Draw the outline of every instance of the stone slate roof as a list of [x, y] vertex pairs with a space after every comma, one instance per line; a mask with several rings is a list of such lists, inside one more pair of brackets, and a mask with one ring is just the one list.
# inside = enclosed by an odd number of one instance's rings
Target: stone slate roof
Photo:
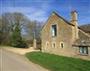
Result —
[[64, 21], [69, 25], [74, 26], [73, 24], [62, 17], [56, 12], [54, 10], [49, 17], [48, 19], [43, 26], [41, 30], [42, 32], [42, 30], [48, 21], [52, 15], [52, 14], [56, 14], [54, 15], [58, 16], [58, 18], [60, 18]]
[[68, 24], [72, 26], [74, 26], [74, 25], [65, 19], [56, 12], [54, 11], [51, 13], [53, 13], [57, 16], [63, 20]]
[[87, 25], [83, 25], [79, 26], [79, 28], [90, 35], [90, 24], [85, 24]]
[[80, 29], [79, 30], [79, 34], [78, 32], [79, 36], [79, 40], [78, 38], [74, 43], [75, 46], [90, 46], [90, 35], [89, 35]]

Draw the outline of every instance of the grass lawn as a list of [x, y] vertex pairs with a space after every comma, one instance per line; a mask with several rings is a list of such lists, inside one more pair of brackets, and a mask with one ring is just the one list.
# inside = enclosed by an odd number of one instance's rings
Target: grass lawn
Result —
[[30, 52], [32, 53], [27, 53], [25, 56], [31, 61], [44, 67], [50, 70], [51, 71], [90, 71], [90, 61], [83, 60], [69, 57], [60, 56], [52, 54], [45, 53], [39, 52]]

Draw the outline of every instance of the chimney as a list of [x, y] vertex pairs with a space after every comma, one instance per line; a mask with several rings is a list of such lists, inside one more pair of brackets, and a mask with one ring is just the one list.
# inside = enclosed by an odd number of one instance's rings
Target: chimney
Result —
[[72, 32], [73, 30], [73, 36], [74, 40], [78, 39], [78, 23], [77, 12], [75, 10], [71, 12], [71, 22], [74, 26]]
[[71, 21], [73, 25], [77, 25], [77, 12], [75, 10], [71, 12]]

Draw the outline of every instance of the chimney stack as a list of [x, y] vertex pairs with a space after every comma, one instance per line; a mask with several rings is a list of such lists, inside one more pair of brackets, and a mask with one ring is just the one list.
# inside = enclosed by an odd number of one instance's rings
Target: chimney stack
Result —
[[78, 25], [77, 22], [78, 18], [77, 20], [77, 12], [75, 10], [71, 12], [71, 21], [73, 25]]
[[74, 40], [78, 39], [78, 21], [77, 12], [75, 10], [71, 12], [71, 22], [74, 26], [73, 32], [74, 36], [73, 34]]

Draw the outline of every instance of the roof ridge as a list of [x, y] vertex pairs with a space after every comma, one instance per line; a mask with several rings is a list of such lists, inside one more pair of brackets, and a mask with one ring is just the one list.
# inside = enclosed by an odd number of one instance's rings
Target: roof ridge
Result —
[[69, 25], [73, 26], [75, 25], [71, 24], [72, 23], [66, 20], [55, 11], [52, 11], [52, 12], [47, 20], [44, 24], [41, 30], [42, 32], [42, 30], [47, 23], [50, 18], [52, 15], [53, 14], [54, 14], [63, 20], [69, 24]]
[[58, 17], [62, 19], [70, 25], [75, 26], [73, 24], [60, 15], [55, 11], [51, 12], [53, 13], [58, 16]]
[[90, 35], [83, 31], [84, 30], [79, 29], [82, 33], [89, 37], [90, 37]]

